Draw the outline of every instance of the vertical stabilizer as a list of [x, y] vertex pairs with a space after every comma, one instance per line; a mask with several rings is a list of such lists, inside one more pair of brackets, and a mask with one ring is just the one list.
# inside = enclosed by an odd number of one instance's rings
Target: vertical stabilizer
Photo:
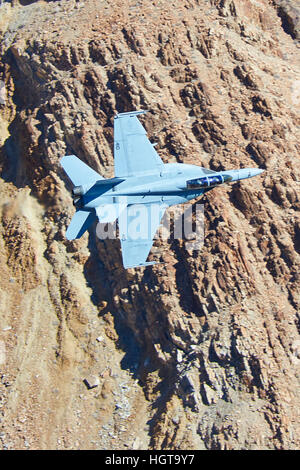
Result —
[[87, 165], [74, 155], [69, 155], [62, 158], [60, 162], [65, 171], [75, 186], [92, 183], [93, 185], [97, 181], [104, 178], [94, 170]]

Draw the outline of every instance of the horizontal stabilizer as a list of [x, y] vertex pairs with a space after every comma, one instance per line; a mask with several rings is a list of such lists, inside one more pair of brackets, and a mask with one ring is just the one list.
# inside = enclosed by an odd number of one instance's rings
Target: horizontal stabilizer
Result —
[[83, 185], [88, 184], [93, 184], [97, 181], [104, 178], [74, 155], [69, 155], [62, 158], [60, 162], [65, 171], [75, 186]]
[[74, 215], [68, 228], [66, 232], [66, 239], [71, 240], [80, 238], [89, 227], [95, 219], [95, 214], [93, 210], [93, 212], [82, 210], [78, 210]]

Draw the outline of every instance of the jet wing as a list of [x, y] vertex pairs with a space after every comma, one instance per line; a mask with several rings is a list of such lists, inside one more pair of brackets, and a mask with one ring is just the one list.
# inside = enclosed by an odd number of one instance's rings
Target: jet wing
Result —
[[163, 163], [153, 146], [147, 137], [146, 132], [144, 128], [138, 119], [136, 115], [146, 113], [146, 111], [132, 111], [134, 112], [122, 113], [115, 116], [114, 121], [114, 149], [115, 171], [115, 177], [133, 176], [156, 169], [162, 169]]
[[125, 269], [156, 264], [156, 262], [145, 262], [153, 244], [153, 239], [165, 211], [168, 206], [165, 204], [137, 204], [128, 206], [121, 214], [119, 218], [119, 234], [121, 242], [121, 246], [123, 259], [123, 264]]

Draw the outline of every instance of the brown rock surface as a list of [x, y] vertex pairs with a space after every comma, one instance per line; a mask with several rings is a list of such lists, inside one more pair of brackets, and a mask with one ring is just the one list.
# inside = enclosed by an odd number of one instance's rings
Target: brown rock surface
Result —
[[[0, 447], [11, 449], [124, 449], [297, 449], [300, 443], [299, 410], [300, 206], [299, 121], [300, 97], [299, 6], [295, 0], [184, 0], [164, 1], [63, 0], [4, 2], [0, 7], [1, 50], [0, 73], [1, 100], [0, 105], [1, 224], [0, 253], [2, 275], [0, 281]], [[93, 230], [78, 241], [68, 242], [63, 235], [73, 213], [68, 181], [58, 163], [63, 154], [74, 153], [106, 177], [113, 176], [113, 114], [139, 108], [151, 110], [143, 122], [164, 161], [193, 163], [216, 169], [257, 166], [267, 169], [262, 176], [210, 192], [205, 198], [206, 241], [201, 251], [189, 253], [180, 241], [158, 242], [164, 264], [125, 272], [122, 268], [119, 241], [98, 241]], [[83, 380], [92, 375], [99, 385], [89, 390]]]

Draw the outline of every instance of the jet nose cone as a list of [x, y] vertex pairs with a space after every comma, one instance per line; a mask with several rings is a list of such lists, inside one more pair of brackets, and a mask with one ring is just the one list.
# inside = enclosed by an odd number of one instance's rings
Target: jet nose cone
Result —
[[243, 179], [250, 178], [256, 176], [260, 174], [264, 171], [263, 169], [255, 168], [243, 168], [245, 169], [240, 169], [238, 172], [238, 179]]
[[255, 176], [260, 174], [264, 172], [266, 170], [258, 168], [254, 168], [252, 169], [251, 170], [251, 176]]

